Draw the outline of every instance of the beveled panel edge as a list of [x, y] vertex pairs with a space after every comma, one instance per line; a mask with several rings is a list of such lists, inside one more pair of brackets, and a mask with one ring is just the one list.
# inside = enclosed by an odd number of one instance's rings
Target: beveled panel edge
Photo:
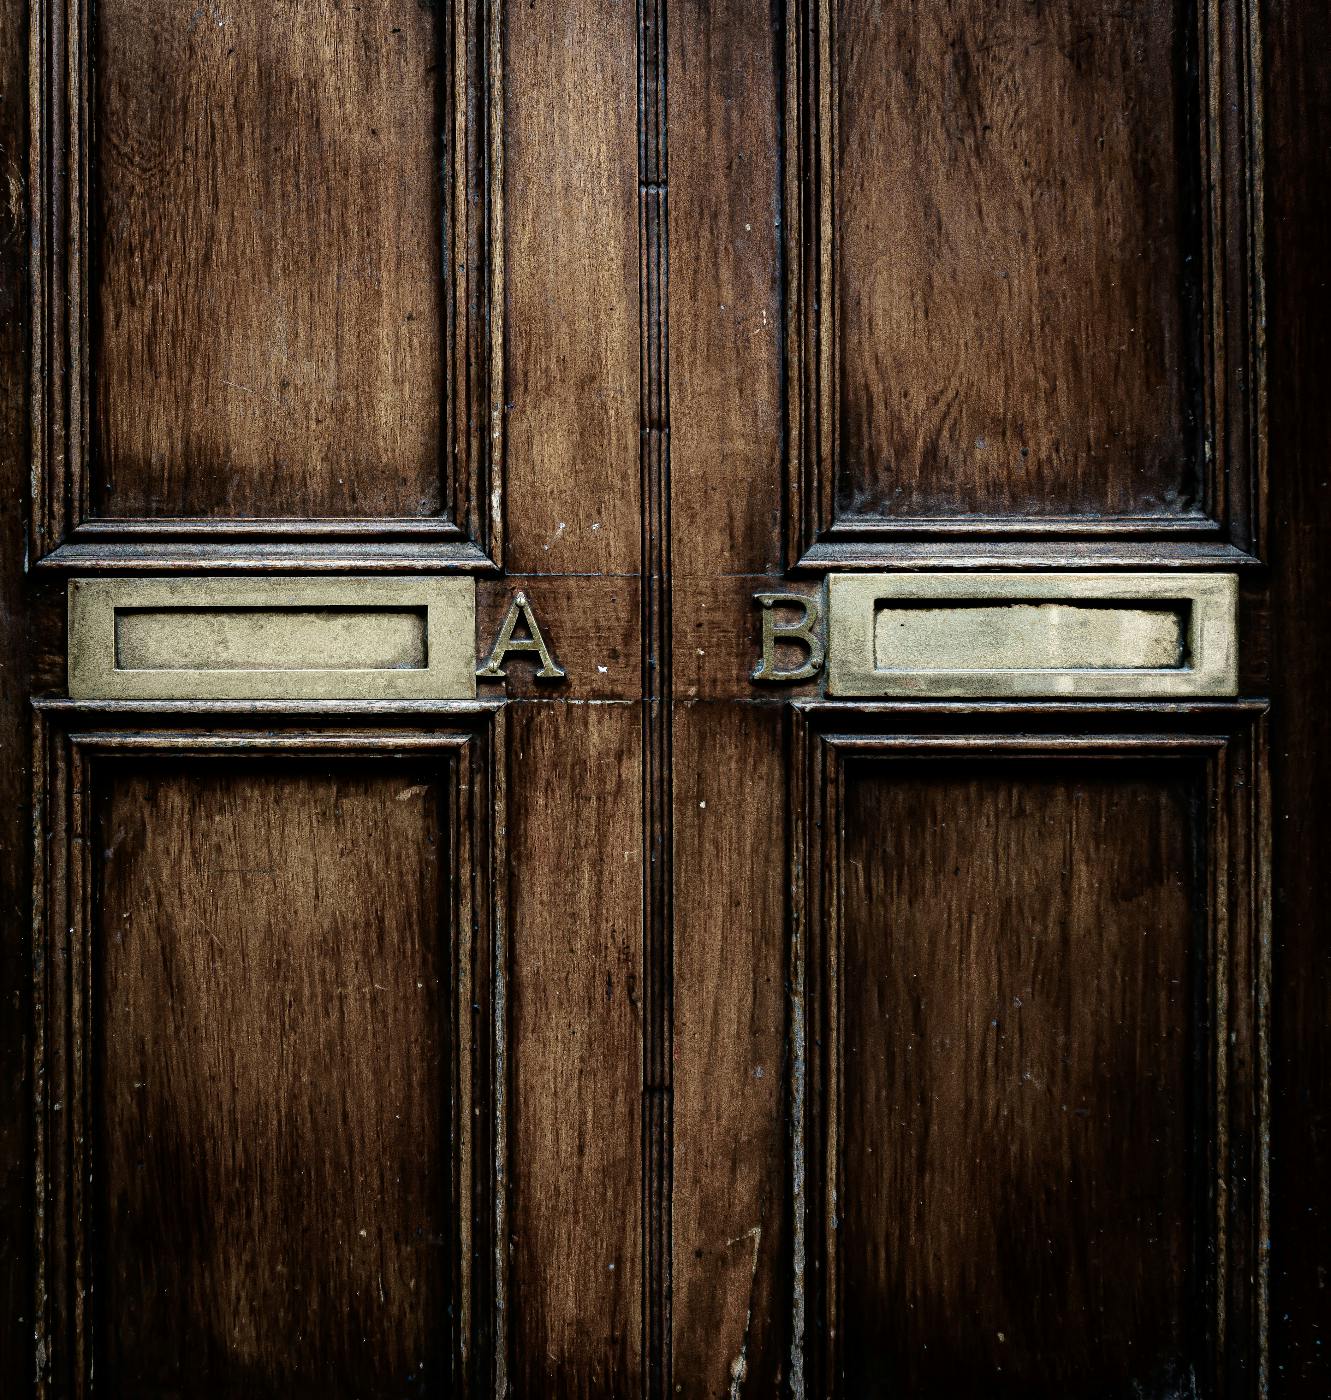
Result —
[[[1078, 696], [1121, 697], [1229, 696], [1238, 693], [1238, 580], [1235, 574], [1061, 573], [953, 573], [926, 571], [883, 574], [830, 574], [827, 579], [827, 690], [833, 696], [999, 697]], [[1177, 668], [1100, 669], [1066, 667], [1016, 670], [985, 667], [980, 660], [967, 670], [918, 669], [880, 670], [875, 660], [875, 623], [877, 606], [882, 600], [1055, 603], [1061, 601], [1186, 602], [1189, 608], [1184, 665]]]
[[63, 543], [29, 566], [37, 574], [303, 573], [496, 574], [496, 562], [471, 541], [447, 540], [438, 544], [392, 541], [390, 530], [377, 528], [355, 539], [263, 540], [231, 539], [229, 532], [203, 543], [195, 536], [175, 542], [137, 537], [130, 542], [115, 540]]
[[782, 478], [785, 559], [789, 567], [819, 567], [815, 556], [834, 537], [844, 548], [948, 534], [954, 538], [998, 541], [1028, 535], [1061, 537], [1222, 536], [1238, 550], [1264, 556], [1268, 507], [1264, 61], [1261, 19], [1258, 0], [1197, 0], [1188, 68], [1195, 84], [1197, 189], [1201, 263], [1202, 436], [1197, 467], [1203, 492], [1199, 511], [1166, 516], [958, 517], [943, 522], [930, 517], [837, 517], [834, 482], [839, 451], [839, 342], [836, 322], [835, 273], [836, 6], [832, 0], [792, 0], [775, 50], [783, 80], [784, 106], [778, 115], [782, 155], [783, 369], [787, 406]]
[[[422, 577], [272, 578], [228, 579], [196, 578], [75, 578], [68, 583], [68, 687], [73, 700], [259, 700], [350, 700], [473, 699], [475, 695], [475, 585], [473, 579]], [[120, 609], [311, 609], [348, 607], [424, 608], [426, 612], [426, 666], [412, 669], [372, 669], [123, 670], [116, 664], [115, 615]]]
[[871, 571], [935, 569], [1111, 569], [1201, 571], [1225, 568], [1250, 572], [1266, 567], [1257, 556], [1228, 543], [1211, 540], [1180, 540], [1145, 538], [1132, 533], [1108, 539], [1103, 532], [1091, 538], [1015, 538], [1011, 535], [937, 540], [904, 538], [860, 540], [824, 539], [815, 543], [792, 564], [792, 572], [807, 574], [835, 571]]
[[465, 539], [464, 531], [451, 520], [438, 517], [283, 517], [129, 516], [95, 518], [70, 528], [70, 542], [154, 540], [312, 540], [365, 539], [420, 540], [438, 542]]
[[68, 722], [78, 719], [99, 719], [114, 723], [132, 717], [146, 724], [201, 717], [220, 726], [262, 717], [296, 720], [320, 720], [371, 719], [386, 733], [400, 732], [398, 726], [434, 721], [457, 722], [495, 714], [505, 702], [499, 699], [431, 700], [248, 699], [79, 699], [43, 695], [29, 702], [34, 713]]
[[363, 534], [373, 538], [456, 537], [495, 569], [502, 561], [504, 514], [504, 399], [503, 0], [448, 0], [441, 6], [439, 55], [447, 113], [440, 134], [445, 151], [440, 233], [445, 249], [440, 295], [445, 396], [439, 453], [443, 514], [433, 517], [382, 517], [368, 521], [336, 517], [266, 522], [227, 517], [141, 519], [91, 516], [90, 195], [92, 172], [93, 0], [32, 0], [28, 34], [28, 146], [26, 157], [30, 268], [27, 308], [30, 353], [27, 567], [79, 567], [57, 555], [82, 531], [107, 539], [226, 540], [245, 533], [316, 540], [326, 534]]
[[249, 755], [281, 760], [318, 756], [328, 761], [403, 758], [445, 763], [459, 861], [475, 878], [450, 880], [451, 900], [444, 918], [453, 947], [453, 1023], [473, 1030], [450, 1069], [453, 1104], [474, 1107], [457, 1115], [452, 1151], [458, 1226], [452, 1261], [458, 1299], [439, 1324], [449, 1330], [452, 1379], [459, 1394], [507, 1394], [508, 963], [507, 748], [503, 705], [459, 705], [452, 714], [416, 715], [411, 729], [348, 727], [327, 713], [316, 723], [292, 715], [288, 724], [219, 733], [199, 730], [184, 713], [140, 715], [150, 725], [110, 723], [96, 732], [80, 732], [74, 722], [98, 712], [98, 706], [69, 702], [34, 703], [32, 732], [32, 1104], [34, 1132], [32, 1317], [36, 1344], [35, 1395], [94, 1394], [94, 1324], [89, 1252], [96, 1225], [90, 1215], [90, 1194], [96, 1168], [90, 1074], [95, 1009], [88, 994], [94, 923], [92, 824], [96, 765], [136, 758], [225, 761]]

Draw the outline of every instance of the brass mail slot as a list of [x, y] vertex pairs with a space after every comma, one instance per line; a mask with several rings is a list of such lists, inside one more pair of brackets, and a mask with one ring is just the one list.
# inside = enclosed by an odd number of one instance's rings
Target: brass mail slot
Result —
[[1170, 697], [1237, 693], [1237, 578], [1228, 574], [941, 573], [907, 572], [871, 575], [831, 575], [828, 579], [828, 688], [831, 695], [919, 697]]
[[468, 578], [411, 577], [273, 578], [82, 579], [70, 582], [68, 594], [70, 696], [81, 699], [466, 699], [475, 696], [475, 584]]

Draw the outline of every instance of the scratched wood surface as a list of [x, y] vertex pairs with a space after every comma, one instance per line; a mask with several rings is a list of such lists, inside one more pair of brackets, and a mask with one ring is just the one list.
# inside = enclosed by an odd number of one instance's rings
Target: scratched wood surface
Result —
[[97, 1370], [111, 1394], [152, 1396], [257, 1393], [380, 1396], [436, 1393], [448, 1374], [447, 1333], [438, 1320], [449, 1307], [448, 1057], [447, 848], [439, 783], [414, 767], [228, 768], [212, 764], [134, 769], [105, 783], [95, 853], [101, 888], [95, 1004], [98, 1191], [96, 1213]]
[[838, 77], [835, 200], [841, 450], [837, 484], [840, 513], [893, 516], [980, 513], [1177, 512], [1195, 506], [1193, 345], [1186, 285], [1198, 274], [1196, 249], [1188, 245], [1188, 165], [1197, 159], [1181, 123], [1181, 58], [1188, 8], [1171, 0], [1129, 6], [988, 4], [981, 0], [918, 0], [888, 9], [860, 0], [842, 0], [836, 17]]
[[[556, 652], [585, 657], [578, 679], [559, 689], [520, 679], [511, 693], [547, 697], [517, 707], [510, 732], [513, 1106], [509, 1324], [515, 1394], [604, 1397], [640, 1392], [645, 1372], [642, 1101], [644, 845], [641, 711], [631, 702], [642, 694], [641, 592], [637, 577], [641, 563], [636, 46], [633, 8], [579, 0], [557, 7], [507, 6], [505, 192], [506, 317], [515, 328], [506, 349], [507, 568], [515, 574], [566, 576], [531, 580], [534, 606], [546, 605]], [[582, 576], [598, 596], [575, 605]]]
[[675, 906], [674, 1246], [673, 1255], [674, 1376], [687, 1394], [777, 1394], [786, 1367], [789, 1227], [786, 1194], [784, 1095], [785, 1035], [784, 870], [774, 856], [784, 845], [781, 708], [719, 704], [680, 705], [674, 724], [676, 901]]
[[99, 513], [111, 515], [430, 516], [441, 503], [441, 292], [439, 36], [432, 6], [387, 3], [227, 5], [108, 0], [93, 7], [95, 81], [93, 347], [95, 399], [92, 454]]
[[778, 90], [768, 7], [747, 0], [670, 11], [668, 76], [670, 109], [696, 114], [671, 130], [671, 303], [694, 308], [670, 327], [671, 477], [671, 637], [674, 899], [673, 1247], [671, 1257], [673, 1376], [685, 1395], [777, 1394], [787, 1367], [785, 1269], [790, 1245], [784, 1170], [784, 872], [778, 857], [786, 822], [782, 708], [735, 704], [753, 699], [754, 592], [778, 580], [781, 563], [781, 281], [778, 257]]

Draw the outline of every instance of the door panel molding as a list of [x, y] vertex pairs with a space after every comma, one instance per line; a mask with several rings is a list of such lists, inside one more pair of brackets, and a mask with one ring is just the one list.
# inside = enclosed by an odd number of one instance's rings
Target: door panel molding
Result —
[[[1204, 0], [1175, 10], [1174, 82], [1179, 85], [1178, 143], [1188, 155], [1173, 166], [1174, 256], [1184, 271], [1178, 309], [1184, 346], [1172, 351], [1189, 450], [1157, 467], [1178, 473], [1180, 497], [1138, 510], [1113, 502], [1143, 465], [1107, 441], [1097, 445], [1098, 463], [1058, 453], [1062, 466], [1041, 465], [1046, 486], [1076, 475], [1075, 509], [1032, 514], [1014, 502], [983, 499], [981, 462], [947, 476], [941, 436], [952, 431], [944, 415], [934, 447], [915, 465], [937, 490], [953, 489], [957, 514], [912, 508], [908, 481], [901, 511], [881, 509], [891, 482], [872, 492], [837, 484], [847, 471], [892, 471], [892, 462], [851, 462], [846, 441], [847, 402], [840, 382], [847, 353], [839, 284], [844, 228], [837, 188], [843, 159], [840, 108], [849, 88], [836, 0], [800, 0], [789, 7], [780, 59], [784, 66], [784, 239], [787, 402], [785, 500], [787, 559], [794, 565], [820, 566], [819, 550], [910, 540], [1125, 538], [1227, 542], [1241, 551], [1261, 555], [1265, 496], [1264, 249], [1261, 38], [1256, 6], [1245, 0]], [[977, 111], [952, 114], [963, 127], [973, 118], [975, 130], [934, 132], [946, 146], [932, 160], [979, 160], [969, 142], [1034, 139], [1024, 126], [1012, 133], [1013, 112], [1030, 112], [1031, 91], [1059, 44], [1030, 45], [1016, 58], [998, 53], [1006, 42], [1016, 52], [1020, 36], [998, 34], [966, 54], [970, 37], [959, 27], [952, 46], [920, 40], [918, 86], [932, 82], [927, 65], [959, 64], [954, 102], [974, 101]], [[929, 374], [920, 335], [934, 334], [926, 307], [921, 330], [897, 345], [899, 361], [882, 369], [905, 388], [914, 374], [917, 393], [956, 390], [946, 374]], [[902, 305], [931, 301], [928, 289], [911, 288], [909, 253], [887, 241], [879, 251]], [[983, 64], [1009, 65], [990, 79], [1014, 101], [1001, 112], [985, 112], [976, 91]], [[996, 263], [992, 307], [965, 303], [1005, 333], [1004, 287], [1022, 291]], [[957, 330], [958, 374], [979, 374], [979, 348]], [[1067, 53], [1070, 76], [1051, 67], [1052, 90], [1069, 100], [1059, 84], [1084, 80]], [[1013, 260], [1055, 258], [1057, 250], [1016, 244]], [[1015, 482], [1040, 454], [1035, 447], [1005, 473]], [[913, 16], [924, 26], [932, 16], [916, 8], [900, 19], [902, 45]], [[1121, 331], [1131, 340], [1138, 318], [1120, 304]], [[1152, 64], [1159, 55], [1148, 46], [1119, 61]], [[1062, 427], [1066, 435], [1092, 430], [1075, 412]], [[1020, 403], [1008, 404], [999, 418], [1025, 420]], [[1088, 412], [1108, 389], [1086, 385]], [[946, 211], [935, 205], [941, 240], [948, 237]], [[1108, 364], [1121, 362], [1121, 349], [1101, 348]], [[977, 247], [968, 228], [959, 235], [961, 249]], [[873, 42], [854, 25], [846, 32], [863, 45]], [[1113, 297], [1087, 321], [1094, 331]], [[1040, 273], [1016, 267], [1013, 277], [1032, 276], [1035, 289]], [[1073, 280], [1068, 297], [1093, 294]], [[1137, 265], [1155, 267], [1155, 247]], [[1102, 50], [1114, 50], [1112, 35], [1101, 35]], [[922, 237], [923, 223], [913, 219], [906, 226]], [[879, 412], [893, 411], [884, 390]], [[1085, 43], [1096, 42], [1088, 19]]]
[[445, 275], [438, 292], [443, 392], [439, 457], [441, 511], [436, 516], [299, 517], [198, 516], [106, 517], [95, 513], [96, 482], [105, 465], [94, 458], [90, 425], [97, 388], [92, 366], [90, 270], [97, 255], [97, 232], [90, 218], [98, 136], [93, 119], [92, 0], [33, 0], [29, 49], [29, 204], [33, 238], [29, 301], [31, 379], [29, 556], [32, 564], [97, 570], [127, 550], [170, 550], [176, 568], [227, 566], [193, 558], [199, 551], [236, 554], [268, 541], [297, 568], [374, 568], [359, 552], [390, 556], [394, 545], [411, 544], [416, 567], [485, 569], [496, 565], [502, 554], [504, 465], [502, 419], [504, 355], [502, 7], [499, 0], [450, 0], [438, 20], [443, 161], [440, 227]]
[[[1230, 1397], [1265, 1395], [1267, 1382], [1268, 1174], [1265, 1146], [1269, 1123], [1270, 829], [1265, 703], [1209, 702], [1170, 706], [1139, 704], [860, 704], [817, 702], [792, 705], [790, 983], [791, 1036], [789, 1193], [794, 1206], [791, 1312], [793, 1394], [861, 1394], [847, 1368], [844, 1298], [845, 1251], [857, 1241], [846, 1232], [844, 1007], [846, 979], [869, 976], [867, 968], [843, 966], [847, 766], [858, 763], [948, 764], [959, 774], [975, 767], [1039, 765], [1049, 778], [1063, 779], [1068, 761], [1115, 765], [1150, 759], [1163, 785], [1182, 774], [1198, 785], [1192, 837], [1201, 910], [1194, 912], [1190, 1004], [1199, 1040], [1186, 1052], [1194, 1113], [1190, 1126], [1174, 1135], [1199, 1143], [1184, 1170], [1198, 1237], [1191, 1250], [1194, 1302], [1178, 1299], [1180, 1312], [1193, 1314], [1190, 1340], [1206, 1394]], [[900, 856], [908, 853], [903, 833], [882, 833]]]
[[37, 701], [34, 714], [33, 1063], [35, 1102], [34, 1167], [35, 1326], [38, 1394], [96, 1394], [96, 1308], [109, 1306], [92, 1288], [97, 1269], [99, 1164], [96, 1046], [111, 1010], [97, 1003], [99, 864], [94, 852], [97, 803], [111, 772], [132, 773], [143, 764], [219, 763], [224, 775], [238, 759], [261, 758], [280, 774], [283, 763], [318, 758], [330, 775], [367, 760], [394, 762], [399, 773], [428, 772], [441, 784], [447, 859], [439, 877], [445, 905], [439, 921], [447, 940], [440, 962], [447, 1042], [438, 1048], [448, 1092], [440, 1148], [448, 1191], [443, 1217], [451, 1222], [444, 1267], [450, 1304], [431, 1325], [448, 1329], [448, 1366], [458, 1392], [505, 1394], [507, 1368], [505, 1323], [508, 1148], [506, 758], [503, 707], [472, 702], [395, 711], [379, 702], [362, 706], [358, 726], [350, 706], [322, 704], [323, 717], [253, 729], [244, 719], [255, 707], [177, 702], [112, 705]]

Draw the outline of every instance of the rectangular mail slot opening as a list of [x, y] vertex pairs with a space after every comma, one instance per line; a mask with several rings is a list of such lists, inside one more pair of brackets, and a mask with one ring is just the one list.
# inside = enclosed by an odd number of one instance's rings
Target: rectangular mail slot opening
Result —
[[115, 663], [122, 670], [244, 671], [278, 669], [293, 671], [423, 669], [429, 664], [425, 608], [355, 607], [332, 606], [323, 608], [117, 608], [115, 612]]
[[996, 603], [984, 600], [959, 600], [944, 607], [917, 599], [880, 603], [875, 617], [875, 670], [949, 671], [973, 669], [979, 655], [989, 671], [1178, 669], [1187, 665], [1187, 644], [1191, 606], [1187, 600], [1144, 607], [1132, 607], [1086, 599], [1066, 602]]
[[881, 574], [835, 574], [828, 576], [828, 690], [831, 695], [960, 698], [1027, 696], [1158, 697], [1237, 694], [1237, 577], [1221, 573], [1084, 573], [905, 571]]

